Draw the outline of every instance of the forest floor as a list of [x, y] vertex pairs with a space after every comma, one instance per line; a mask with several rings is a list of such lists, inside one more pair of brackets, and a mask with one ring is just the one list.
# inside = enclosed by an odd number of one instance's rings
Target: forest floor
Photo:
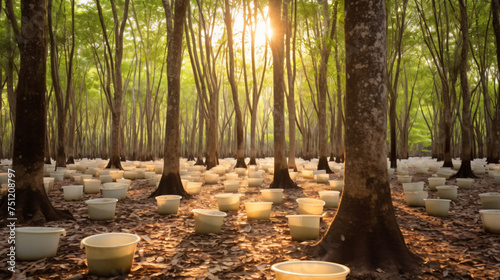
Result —
[[[87, 274], [85, 250], [80, 248], [80, 242], [84, 237], [105, 232], [127, 232], [142, 236], [138, 244], [132, 269], [128, 276], [118, 276], [113, 279], [274, 279], [275, 275], [271, 268], [272, 264], [292, 259], [309, 259], [302, 254], [302, 247], [315, 241], [298, 242], [291, 240], [286, 214], [298, 214], [298, 206], [295, 199], [301, 197], [318, 198], [318, 191], [331, 189], [328, 185], [317, 184], [311, 179], [304, 179], [299, 176], [297, 182], [301, 188], [285, 190], [283, 204], [273, 206], [270, 221], [247, 220], [243, 202], [261, 200], [259, 188], [240, 187], [241, 198], [240, 211], [229, 212], [224, 221], [221, 234], [195, 235], [192, 208], [218, 208], [214, 194], [225, 192], [222, 184], [204, 185], [200, 194], [188, 200], [182, 199], [178, 215], [158, 215], [155, 199], [147, 198], [154, 189], [146, 180], [136, 180], [132, 182], [127, 199], [118, 202], [114, 221], [92, 221], [88, 219], [87, 207], [84, 201], [64, 201], [61, 186], [72, 184], [67, 180], [56, 184], [49, 196], [56, 208], [69, 209], [76, 220], [68, 221], [48, 222], [46, 226], [66, 228], [67, 235], [61, 238], [57, 256], [32, 262], [16, 262], [16, 273], [10, 274], [6, 269], [7, 241], [0, 244], [0, 279], [98, 279]], [[487, 175], [480, 175], [470, 190], [459, 190], [458, 201], [452, 202], [448, 217], [440, 218], [427, 215], [424, 207], [410, 207], [406, 205], [403, 191], [394, 174], [391, 179], [391, 187], [397, 219], [409, 249], [423, 260], [420, 273], [412, 276], [378, 274], [384, 279], [500, 279], [500, 235], [484, 233], [479, 213], [481, 206], [479, 193], [499, 191], [500, 187]], [[321, 222], [320, 237], [325, 233], [336, 212], [336, 208], [326, 208]], [[414, 175], [413, 181], [424, 181], [427, 191], [427, 175]], [[268, 188], [273, 176], [266, 173], [262, 188]], [[84, 200], [99, 197], [99, 194], [84, 194]], [[1, 236], [8, 236], [8, 228], [1, 227]], [[429, 198], [437, 198], [437, 192], [429, 192]], [[335, 173], [330, 179], [339, 179]], [[454, 184], [454, 180], [448, 180], [447, 184]]]

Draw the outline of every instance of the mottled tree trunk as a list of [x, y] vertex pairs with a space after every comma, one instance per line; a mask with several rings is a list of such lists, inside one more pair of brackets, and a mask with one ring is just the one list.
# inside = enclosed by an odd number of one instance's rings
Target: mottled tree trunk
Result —
[[53, 220], [71, 219], [72, 215], [68, 212], [55, 209], [48, 198], [43, 185], [44, 167], [44, 149], [46, 130], [46, 53], [45, 26], [46, 10], [45, 1], [33, 0], [26, 0], [21, 2], [21, 30], [19, 30], [14, 14], [11, 0], [6, 3], [7, 13], [13, 25], [20, 52], [20, 67], [18, 80], [16, 104], [16, 117], [14, 143], [13, 171], [15, 184], [15, 210], [9, 210], [8, 205], [12, 207], [7, 198], [12, 196], [4, 196], [0, 203], [1, 207], [0, 217], [5, 218], [16, 218], [19, 223], [30, 220], [36, 223], [42, 223]]
[[[488, 163], [500, 163], [500, 106], [496, 106], [495, 112], [493, 113], [493, 117], [491, 129], [491, 135], [488, 136], [487, 159]], [[498, 0], [492, 0], [493, 27], [495, 38], [496, 45], [496, 49], [497, 67], [500, 67], [500, 25], [499, 18], [500, 8], [500, 4]], [[500, 99], [500, 86], [496, 91], [497, 95], [497, 103]]]
[[345, 0], [346, 77], [346, 104], [345, 181], [343, 195], [336, 215], [325, 236], [308, 252], [318, 258], [347, 265], [353, 274], [362, 275], [367, 272], [375, 273], [376, 268], [386, 272], [399, 273], [413, 269], [416, 259], [407, 248], [397, 223], [393, 208], [387, 170], [386, 154], [387, 110], [386, 77], [386, 26], [385, 1], [361, 0]]
[[328, 94], [327, 73], [327, 68], [331, 50], [329, 41], [333, 40], [333, 36], [336, 28], [336, 22], [337, 8], [335, 4], [332, 19], [332, 24], [330, 24], [328, 14], [328, 1], [322, 0], [318, 2], [323, 5], [323, 14], [325, 25], [323, 40], [321, 47], [321, 60], [319, 72], [318, 89], [318, 112], [319, 132], [319, 137], [318, 141], [319, 147], [319, 153], [318, 170], [326, 170], [327, 173], [333, 173], [328, 164], [328, 136], [326, 112], [326, 95]]
[[235, 62], [234, 61], [233, 38], [232, 18], [230, 5], [229, 0], [225, 0], [225, 23], [227, 28], [228, 46], [228, 55], [229, 61], [228, 78], [231, 89], [235, 114], [236, 136], [236, 159], [237, 161], [235, 167], [241, 167], [246, 168], [245, 157], [245, 145], [243, 133], [243, 123], [241, 110], [239, 104], [238, 95], [238, 91], [235, 78], [234, 67]]
[[161, 179], [157, 189], [152, 193], [150, 197], [155, 197], [160, 195], [171, 194], [181, 195], [189, 198], [189, 194], [183, 188], [179, 172], [180, 170], [180, 111], [180, 80], [182, 61], [183, 37], [183, 31], [185, 18], [188, 2], [187, 0], [175, 0], [174, 6], [175, 14], [172, 14], [172, 8], [167, 0], [162, 0], [167, 22], [167, 39], [168, 43], [167, 64], [168, 93], [167, 100], [167, 111], [165, 129], [164, 160], [163, 171]]
[[288, 166], [286, 156], [285, 126], [284, 105], [284, 92], [285, 88], [284, 73], [284, 24], [281, 18], [281, 0], [269, 0], [269, 11], [271, 26], [273, 32], [273, 36], [271, 40], [271, 48], [273, 60], [273, 96], [274, 100], [273, 105], [274, 144], [274, 178], [269, 188], [284, 188], [298, 187], [291, 179], [289, 175]]
[[[297, 171], [295, 159], [296, 153], [296, 127], [295, 89], [296, 65], [295, 59], [296, 41], [297, 20], [296, 15], [296, 0], [292, 4], [290, 10], [292, 12], [288, 13], [290, 0], [286, 0], [283, 6], [285, 18], [284, 19], [286, 25], [286, 29], [285, 36], [286, 34], [285, 48], [288, 88], [288, 94], [287, 98], [289, 137], [288, 168]], [[293, 21], [291, 16], [293, 13]], [[291, 34], [293, 29], [293, 35]]]
[[461, 152], [461, 166], [458, 172], [453, 176], [457, 178], [470, 178], [476, 177], [472, 171], [471, 164], [472, 156], [471, 158], [472, 148], [472, 133], [473, 127], [471, 121], [471, 94], [467, 75], [468, 67], [469, 34], [468, 30], [467, 9], [463, 0], [459, 0], [460, 12], [460, 22], [462, 38], [461, 60], [460, 67], [460, 87], [462, 99], [461, 130], [462, 143]]

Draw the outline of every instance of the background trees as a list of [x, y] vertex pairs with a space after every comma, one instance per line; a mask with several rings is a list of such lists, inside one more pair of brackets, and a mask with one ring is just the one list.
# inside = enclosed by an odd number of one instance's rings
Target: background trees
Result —
[[[74, 10], [71, 2], [51, 1], [50, 48], [48, 54], [53, 60], [47, 80], [47, 156], [112, 158], [116, 166], [121, 158], [148, 160], [162, 158], [164, 153], [168, 79], [164, 77], [168, 64], [166, 60], [167, 41], [162, 31], [165, 25], [163, 11], [151, 1], [114, 0], [110, 2], [74, 0]], [[497, 1], [464, 1], [470, 31], [468, 44], [464, 47], [458, 3], [428, 0], [408, 1], [388, 0], [388, 88], [390, 94], [389, 123], [391, 135], [387, 140], [392, 146], [392, 161], [414, 155], [430, 155], [451, 164], [451, 159], [462, 156], [462, 111], [469, 107], [471, 114], [471, 158], [486, 156], [491, 163], [499, 159], [498, 131], [499, 99], [496, 36], [499, 32]], [[271, 100], [273, 83], [269, 38], [272, 33], [267, 2], [250, 0], [228, 1], [229, 10], [223, 0], [190, 1], [186, 18], [185, 43], [183, 51], [180, 104], [181, 156], [195, 155], [198, 163], [206, 156], [208, 168], [216, 165], [219, 156], [235, 156], [238, 150], [254, 164], [256, 157], [274, 155], [273, 143], [276, 136]], [[295, 155], [308, 159], [331, 154], [339, 162], [343, 157], [345, 66], [343, 38], [344, 10], [343, 1], [288, 1], [282, 1], [282, 18], [285, 22], [284, 81], [285, 108], [284, 135], [290, 169], [294, 168], [293, 159]], [[14, 43], [14, 32], [8, 17], [1, 17], [0, 67], [1, 71], [0, 155], [12, 158], [15, 115], [15, 85], [19, 78], [19, 50]], [[471, 96], [470, 104], [466, 105], [459, 89], [468, 81]], [[13, 3], [12, 13], [20, 15], [20, 3]], [[462, 65], [467, 72], [467, 79], [459, 79]], [[230, 11], [230, 21], [226, 20], [225, 11]], [[462, 50], [468, 50], [466, 57], [461, 57]], [[229, 21], [233, 32], [228, 32]]]

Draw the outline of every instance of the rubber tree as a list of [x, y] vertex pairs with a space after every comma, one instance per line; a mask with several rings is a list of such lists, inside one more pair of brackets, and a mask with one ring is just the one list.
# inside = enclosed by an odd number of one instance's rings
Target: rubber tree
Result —
[[284, 108], [285, 104], [284, 97], [285, 84], [284, 75], [284, 42], [285, 24], [281, 17], [281, 12], [282, 0], [269, 0], [269, 11], [271, 27], [273, 34], [270, 44], [273, 58], [273, 114], [274, 136], [274, 178], [269, 188], [290, 188], [298, 186], [290, 179], [287, 160], [286, 158], [285, 123]]
[[321, 61], [318, 76], [317, 95], [317, 99], [319, 130], [319, 159], [317, 169], [320, 170], [326, 170], [327, 173], [333, 173], [328, 164], [328, 134], [326, 112], [327, 114], [326, 105], [326, 97], [328, 93], [327, 72], [328, 63], [331, 52], [332, 43], [331, 43], [334, 37], [336, 27], [337, 7], [338, 1], [336, 1], [331, 18], [331, 22], [330, 24], [329, 14], [328, 1], [324, 0], [318, 0], [319, 4], [323, 6], [324, 32], [321, 44], [320, 51]]
[[242, 114], [239, 103], [238, 90], [235, 77], [234, 45], [233, 30], [233, 19], [230, 5], [229, 0], [225, 0], [225, 14], [224, 19], [228, 38], [227, 41], [228, 54], [227, 57], [229, 59], [229, 63], [227, 71], [228, 75], [228, 79], [230, 86], [232, 95], [233, 105], [235, 113], [236, 135], [237, 146], [236, 155], [236, 159], [237, 161], [235, 167], [239, 167], [246, 168], [245, 157], [245, 145], [243, 131], [243, 123]]
[[[123, 49], [123, 41], [124, 33], [128, 16], [129, 4], [130, 0], [125, 0], [123, 8], [123, 13], [121, 21], [119, 20], [117, 7], [114, 0], [110, 0], [113, 17], [113, 24], [114, 44], [111, 44], [103, 15], [102, 7], [99, 0], [96, 1], [100, 22], [105, 43], [105, 54], [107, 74], [111, 79], [113, 85], [114, 95], [112, 94], [108, 83], [105, 91], [106, 99], [111, 111], [112, 120], [111, 129], [110, 160], [106, 168], [114, 168], [123, 169], [120, 160], [120, 135], [121, 125], [123, 92], [122, 71]], [[114, 52], [111, 50], [114, 46]]]
[[307, 252], [316, 258], [348, 265], [353, 274], [376, 273], [377, 268], [393, 274], [415, 269], [416, 258], [408, 249], [397, 223], [392, 203], [387, 167], [387, 132], [386, 51], [387, 47], [386, 36], [386, 14], [385, 1], [371, 0], [345, 0], [346, 85], [345, 114], [346, 118], [345, 143], [345, 171], [343, 192], [337, 212], [324, 237], [316, 244], [308, 248]]
[[167, 41], [168, 45], [167, 62], [167, 75], [168, 83], [167, 108], [165, 130], [165, 139], [163, 160], [164, 160], [162, 176], [158, 187], [151, 195], [152, 198], [160, 195], [171, 194], [181, 195], [185, 197], [191, 196], [184, 190], [180, 176], [180, 158], [181, 154], [180, 133], [180, 85], [182, 60], [184, 23], [188, 4], [188, 0], [175, 0], [172, 8], [169, 0], [162, 0], [167, 23]]
[[17, 218], [17, 222], [23, 222], [30, 219], [35, 223], [42, 223], [55, 220], [72, 219], [72, 215], [68, 212], [55, 209], [48, 198], [43, 184], [44, 170], [44, 151], [46, 128], [46, 55], [47, 51], [46, 40], [46, 4], [44, 0], [27, 0], [21, 1], [21, 27], [19, 28], [14, 12], [12, 0], [7, 0], [6, 5], [7, 15], [11, 21], [15, 36], [20, 52], [20, 65], [16, 95], [16, 118], [14, 140], [14, 147], [12, 171], [14, 183], [10, 181], [14, 189], [15, 205], [12, 205], [12, 200], [7, 200], [13, 196], [3, 196], [0, 205], [2, 210], [0, 214], [1, 218]]
[[[488, 135], [488, 142], [487, 157], [488, 163], [499, 163], [500, 159], [500, 106], [498, 105], [500, 102], [500, 86], [496, 91], [497, 99], [495, 109], [492, 114], [491, 129], [491, 135]], [[496, 47], [496, 51], [497, 67], [500, 67], [500, 23], [499, 19], [500, 9], [500, 4], [498, 0], [492, 0], [491, 6], [493, 17], [493, 28], [495, 37]], [[496, 78], [500, 81], [500, 77]]]
[[[56, 99], [57, 117], [56, 165], [58, 167], [66, 167], [66, 150], [67, 140], [66, 133], [67, 117], [69, 110], [71, 100], [74, 99], [73, 75], [73, 62], [75, 46], [74, 17], [74, 1], [71, 1], [71, 14], [72, 18], [71, 25], [71, 42], [69, 42], [70, 46], [64, 48], [70, 48], [66, 58], [67, 61], [66, 66], [66, 87], [63, 93], [63, 90], [59, 71], [60, 61], [60, 57], [57, 39], [57, 24], [53, 24], [53, 18], [57, 17], [58, 13], [53, 17], [53, 0], [48, 0], [47, 7], [47, 19], [50, 47], [50, 59], [52, 86], [54, 90], [54, 94]], [[74, 130], [67, 132], [74, 134]], [[65, 5], [62, 1], [61, 5]]]
[[469, 86], [467, 71], [469, 70], [468, 63], [469, 37], [466, 1], [462, 0], [459, 0], [460, 23], [462, 39], [461, 52], [460, 75], [460, 90], [462, 98], [461, 130], [462, 143], [461, 156], [461, 166], [458, 172], [452, 177], [461, 178], [472, 178], [476, 177], [473, 173], [471, 168], [472, 152], [472, 132], [473, 128], [471, 120], [471, 92]]

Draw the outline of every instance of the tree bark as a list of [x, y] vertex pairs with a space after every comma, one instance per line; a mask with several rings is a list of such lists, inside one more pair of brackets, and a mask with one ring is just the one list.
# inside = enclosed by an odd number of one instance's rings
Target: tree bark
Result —
[[315, 245], [309, 248], [309, 253], [321, 259], [344, 264], [350, 267], [352, 274], [375, 273], [376, 268], [387, 272], [399, 274], [403, 271], [411, 271], [415, 266], [416, 257], [409, 252], [397, 223], [392, 203], [386, 163], [387, 105], [386, 80], [386, 26], [385, 1], [361, 0], [345, 0], [346, 87], [346, 106], [345, 181], [343, 195], [336, 215], [325, 236]]
[[111, 0], [111, 5], [113, 14], [114, 32], [115, 40], [114, 45], [115, 49], [114, 58], [111, 49], [111, 45], [108, 39], [107, 32], [102, 13], [102, 9], [100, 4], [100, 0], [96, 0], [101, 25], [105, 41], [106, 51], [107, 51], [109, 60], [107, 65], [109, 69], [108, 75], [112, 78], [114, 93], [113, 97], [111, 97], [111, 89], [106, 90], [108, 104], [111, 109], [112, 124], [111, 127], [110, 160], [105, 168], [113, 168], [122, 169], [120, 158], [120, 136], [123, 93], [122, 74], [123, 44], [123, 37], [126, 24], [128, 17], [129, 4], [130, 0], [125, 0], [121, 22], [118, 18], [118, 12], [114, 0]]
[[[14, 14], [9, 14], [10, 19], [16, 30], [16, 38], [20, 52], [20, 68], [18, 80], [16, 104], [16, 124], [14, 143], [13, 169], [15, 176], [15, 212], [9, 213], [7, 196], [3, 197], [0, 203], [2, 210], [0, 214], [3, 218], [11, 218], [16, 217], [18, 222], [23, 222], [30, 219], [35, 223], [43, 223], [47, 221], [67, 219], [72, 219], [72, 215], [68, 212], [55, 209], [48, 198], [43, 185], [44, 167], [44, 149], [46, 130], [46, 109], [45, 105], [46, 81], [46, 50], [45, 30], [46, 8], [44, 0], [27, 0], [21, 2], [21, 30], [18, 29]], [[12, 1], [8, 0], [6, 4], [12, 6]]]
[[336, 26], [337, 6], [338, 2], [335, 2], [332, 18], [332, 24], [331, 25], [328, 19], [328, 1], [324, 0], [318, 1], [323, 5], [324, 21], [325, 21], [323, 41], [321, 45], [321, 60], [319, 72], [318, 87], [318, 112], [319, 132], [319, 153], [318, 170], [326, 170], [327, 173], [333, 173], [328, 164], [328, 136], [326, 112], [326, 95], [328, 94], [327, 71], [328, 63], [331, 51], [331, 42], [335, 33]]
[[59, 74], [59, 63], [58, 50], [56, 40], [56, 36], [54, 33], [54, 27], [52, 23], [52, 6], [53, 0], [48, 0], [47, 9], [47, 18], [50, 43], [50, 60], [52, 84], [54, 90], [54, 94], [56, 98], [57, 118], [56, 164], [56, 167], [66, 167], [66, 155], [65, 151], [66, 139], [66, 117], [68, 110], [68, 104], [67, 95], [64, 99]]
[[460, 14], [460, 24], [462, 36], [461, 62], [460, 65], [460, 87], [462, 99], [462, 108], [461, 135], [462, 139], [461, 160], [462, 162], [459, 171], [452, 177], [457, 178], [474, 178], [476, 177], [472, 171], [471, 165], [472, 145], [472, 137], [471, 133], [473, 129], [471, 121], [471, 94], [467, 75], [468, 67], [469, 32], [468, 31], [467, 9], [464, 0], [459, 0]]
[[284, 101], [284, 91], [285, 87], [284, 74], [284, 24], [281, 18], [281, 10], [282, 0], [269, 0], [269, 11], [271, 26], [273, 34], [271, 41], [271, 48], [273, 60], [273, 113], [274, 135], [274, 178], [269, 188], [290, 188], [298, 186], [291, 180], [289, 175], [288, 166], [285, 153], [286, 149], [285, 132]]
[[243, 132], [243, 123], [241, 109], [240, 110], [238, 91], [235, 79], [234, 68], [234, 50], [232, 21], [231, 8], [229, 2], [229, 0], [225, 0], [225, 18], [224, 18], [227, 29], [228, 43], [227, 41], [228, 49], [229, 66], [228, 73], [228, 78], [230, 85], [232, 94], [234, 110], [235, 110], [236, 139], [237, 150], [236, 151], [236, 159], [237, 161], [235, 167], [239, 167], [246, 168], [245, 157], [245, 146]]
[[[496, 109], [493, 116], [490, 139], [488, 147], [488, 155], [487, 159], [488, 163], [494, 163], [498, 164], [500, 161], [500, 106], [496, 106]], [[500, 8], [500, 4], [498, 0], [492, 0], [493, 25], [494, 35], [495, 35], [496, 49], [497, 67], [500, 67], [500, 25], [499, 18]], [[497, 103], [500, 99], [500, 82], [496, 91], [497, 97]], [[500, 77], [496, 78], [500, 81]]]
[[182, 62], [183, 36], [183, 31], [188, 0], [175, 0], [174, 6], [175, 12], [172, 16], [171, 7], [168, 0], [162, 0], [167, 22], [167, 40], [168, 44], [167, 65], [168, 92], [167, 99], [167, 108], [165, 129], [164, 160], [163, 171], [161, 179], [157, 189], [152, 193], [150, 197], [155, 197], [161, 195], [172, 194], [181, 195], [184, 197], [191, 197], [183, 188], [180, 176], [180, 125], [179, 121], [180, 117], [180, 81]]
[[[293, 1], [290, 14], [288, 11], [290, 0], [285, 0], [283, 7], [283, 13], [285, 16], [284, 20], [286, 24], [286, 29], [285, 33], [286, 39], [285, 48], [288, 88], [287, 102], [288, 114], [289, 137], [288, 168], [297, 171], [295, 159], [296, 153], [296, 129], [295, 88], [296, 66], [296, 55], [295, 53], [296, 49], [297, 13], [296, 0]], [[291, 16], [291, 15], [293, 15], [293, 20]]]
[[344, 162], [344, 154], [343, 131], [343, 109], [342, 102], [343, 98], [341, 82], [341, 73], [343, 73], [343, 69], [341, 69], [341, 65], [340, 63], [338, 45], [339, 45], [338, 38], [338, 31], [335, 34], [335, 39], [336, 43], [334, 47], [335, 55], [336, 66], [337, 90], [337, 105], [336, 114], [337, 112], [334, 139], [334, 154], [336, 163]]

